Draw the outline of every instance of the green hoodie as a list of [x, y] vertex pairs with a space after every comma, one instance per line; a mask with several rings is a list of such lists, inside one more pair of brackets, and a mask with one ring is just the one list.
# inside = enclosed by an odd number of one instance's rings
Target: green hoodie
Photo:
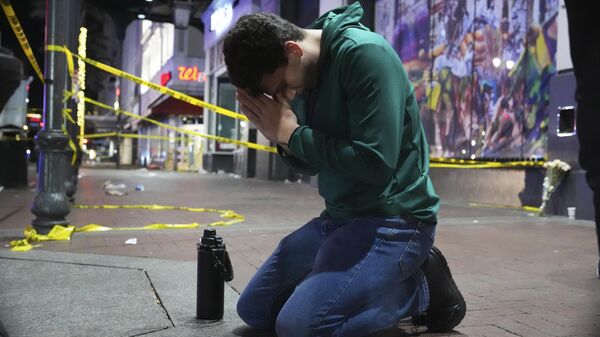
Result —
[[370, 31], [359, 22], [363, 14], [362, 6], [357, 2], [352, 5], [336, 9], [325, 14], [307, 28], [322, 29], [321, 51], [319, 61], [319, 79], [317, 87], [294, 100], [293, 108], [300, 125], [290, 137], [289, 144], [290, 155], [280, 151], [285, 162], [297, 171], [311, 175], [319, 174], [318, 184], [320, 195], [325, 199], [326, 207], [324, 214], [336, 218], [372, 216], [410, 215], [419, 220], [436, 223], [439, 201], [429, 177], [428, 146], [419, 117], [419, 107], [413, 93], [413, 88], [397, 54], [382, 36]]

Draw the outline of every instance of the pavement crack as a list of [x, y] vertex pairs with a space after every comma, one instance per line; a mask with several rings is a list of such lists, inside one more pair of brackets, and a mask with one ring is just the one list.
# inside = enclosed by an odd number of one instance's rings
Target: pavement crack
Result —
[[175, 325], [168, 311], [164, 305], [151, 279], [151, 278], [146, 270], [142, 269], [141, 271], [145, 274], [147, 278], [150, 285], [151, 290], [154, 296], [155, 296], [156, 302], [162, 309], [166, 315], [170, 322], [173, 327], [175, 327]]
[[21, 207], [17, 207], [14, 211], [10, 212], [4, 216], [0, 218], [0, 222], [1, 222], [9, 218], [13, 215], [17, 213], [23, 209], [25, 207], [23, 206], [19, 206]]
[[497, 328], [507, 332], [516, 336], [523, 337], [523, 335], [521, 335], [515, 332], [509, 330], [501, 326], [494, 324], [491, 325]]
[[169, 329], [171, 327], [165, 327], [163, 328], [162, 328], [145, 332], [142, 333], [129, 336], [130, 337], [134, 337], [146, 335], [161, 331]]
[[0, 259], [13, 260], [23, 261], [38, 262], [53, 263], [60, 264], [64, 264], [84, 266], [101, 267], [107, 268], [122, 269], [135, 270], [145, 272], [145, 270], [141, 268], [126, 267], [118, 266], [112, 266], [96, 264], [85, 263], [73, 262], [61, 261], [57, 261], [38, 259], [18, 258], [1, 256]]

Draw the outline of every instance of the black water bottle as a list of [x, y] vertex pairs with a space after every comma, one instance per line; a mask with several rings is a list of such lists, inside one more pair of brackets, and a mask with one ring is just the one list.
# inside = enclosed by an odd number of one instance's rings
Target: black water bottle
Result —
[[224, 282], [233, 280], [233, 272], [228, 254], [225, 246], [221, 237], [217, 237], [215, 229], [205, 229], [203, 236], [198, 244], [197, 277], [197, 299], [196, 318], [206, 320], [218, 320], [223, 318], [224, 308]]

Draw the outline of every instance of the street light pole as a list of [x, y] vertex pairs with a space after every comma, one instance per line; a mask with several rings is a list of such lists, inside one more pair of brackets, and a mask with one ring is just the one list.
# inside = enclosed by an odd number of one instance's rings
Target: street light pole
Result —
[[[74, 145], [74, 149], [67, 145], [65, 153], [66, 158], [65, 163], [65, 192], [68, 198], [73, 203], [75, 199], [74, 196], [76, 192], [78, 180], [78, 170], [80, 162], [80, 158], [81, 152], [79, 138], [79, 130], [77, 122], [77, 103], [72, 99], [67, 101], [67, 107], [71, 110], [67, 113], [71, 114], [72, 120], [65, 120], [66, 125], [66, 129], [70, 138]], [[71, 0], [67, 9], [68, 15], [65, 20], [69, 23], [66, 37], [67, 41], [66, 46], [73, 52], [77, 52], [78, 37], [81, 24], [80, 15], [80, 0]], [[71, 87], [71, 91], [76, 89], [72, 88], [73, 79], [66, 75], [65, 80], [65, 90]], [[76, 159], [75, 164], [72, 161], [74, 155]]]
[[[33, 202], [31, 210], [36, 217], [31, 224], [38, 233], [46, 234], [56, 225], [67, 225], [66, 215], [70, 212], [70, 204], [65, 192], [65, 149], [68, 142], [68, 137], [62, 133], [64, 103], [63, 102], [63, 91], [65, 87], [65, 77], [67, 76], [66, 57], [63, 52], [45, 50], [44, 83], [44, 128], [36, 137], [36, 142], [40, 150], [38, 181], [38, 192]], [[68, 8], [71, 4], [69, 0], [46, 0], [46, 27], [45, 46], [52, 45], [64, 46], [66, 43]]]

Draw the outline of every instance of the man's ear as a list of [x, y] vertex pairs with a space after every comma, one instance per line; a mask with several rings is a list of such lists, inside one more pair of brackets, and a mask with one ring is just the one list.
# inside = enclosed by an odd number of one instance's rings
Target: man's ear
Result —
[[303, 51], [299, 44], [295, 41], [286, 41], [284, 44], [284, 51], [287, 57], [288, 56], [292, 55], [297, 56], [301, 56], [303, 55]]

